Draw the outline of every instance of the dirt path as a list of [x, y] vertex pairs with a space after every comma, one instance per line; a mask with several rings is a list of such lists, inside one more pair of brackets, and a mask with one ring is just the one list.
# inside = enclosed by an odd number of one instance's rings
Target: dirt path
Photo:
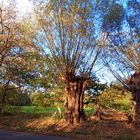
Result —
[[8, 131], [0, 130], [0, 140], [73, 140], [71, 139], [62, 137], [52, 136], [41, 135], [37, 135], [29, 133], [19, 132]]

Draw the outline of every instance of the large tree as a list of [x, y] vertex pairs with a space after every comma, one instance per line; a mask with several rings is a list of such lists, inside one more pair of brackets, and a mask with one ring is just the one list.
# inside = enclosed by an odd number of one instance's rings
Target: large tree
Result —
[[116, 4], [112, 5], [108, 12], [105, 16], [103, 23], [104, 35], [105, 40], [106, 40], [104, 44], [105, 46], [106, 44], [107, 48], [103, 53], [104, 61], [107, 66], [113, 74], [126, 88], [132, 92], [133, 97], [133, 101], [135, 105], [135, 112], [136, 126], [140, 126], [140, 80], [139, 76], [140, 70], [140, 40], [140, 2], [136, 0], [135, 1], [131, 0], [125, 2], [125, 3], [119, 4], [118, 5], [116, 0]]
[[6, 95], [7, 93], [8, 86], [11, 84], [15, 85], [15, 87], [19, 86], [23, 86], [29, 84], [31, 79], [35, 78], [36, 74], [37, 76], [38, 66], [42, 63], [39, 63], [41, 59], [41, 55], [39, 50], [37, 49], [36, 48], [33, 42], [33, 37], [35, 34], [35, 28], [30, 24], [30, 20], [26, 17], [26, 23], [21, 20], [17, 17], [16, 7], [12, 1], [4, 2], [6, 1], [1, 1], [0, 4], [0, 82], [4, 87], [2, 93], [2, 95], [0, 101], [0, 110], [1, 110], [4, 104]]
[[85, 1], [77, 0], [68, 0], [70, 1], [62, 0], [58, 0], [56, 1], [52, 0], [41, 5], [41, 8], [38, 8], [37, 15], [39, 26], [39, 31], [37, 36], [34, 42], [43, 49], [47, 55], [47, 59], [50, 64], [51, 69], [58, 78], [60, 80], [64, 83], [65, 87], [66, 107], [65, 118], [67, 122], [71, 124], [75, 123], [79, 123], [86, 120], [85, 115], [83, 109], [83, 100], [84, 92], [86, 84], [90, 77], [93, 72], [93, 68], [101, 51], [101, 48], [96, 46], [95, 35], [96, 37], [95, 24], [97, 25], [96, 9], [95, 4], [89, 0], [83, 0]]

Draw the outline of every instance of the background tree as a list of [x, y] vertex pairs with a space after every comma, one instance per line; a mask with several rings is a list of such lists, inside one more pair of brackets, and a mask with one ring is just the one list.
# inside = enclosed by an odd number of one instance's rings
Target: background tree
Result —
[[38, 69], [39, 65], [41, 68], [41, 55], [40, 50], [36, 48], [33, 42], [33, 36], [35, 35], [36, 29], [31, 26], [30, 22], [26, 23], [18, 19], [17, 16], [15, 5], [11, 2], [5, 3], [4, 1], [0, 3], [0, 74], [0, 81], [4, 88], [3, 88], [1, 96], [0, 109], [1, 110], [5, 102], [5, 97], [6, 99], [7, 92], [9, 85], [14, 85], [14, 87], [18, 88], [22, 86], [27, 87], [27, 85], [31, 84], [31, 78], [32, 80], [39, 77], [39, 73]]
[[102, 91], [103, 91], [108, 87], [107, 84], [108, 83], [102, 84], [98, 78], [96, 77], [95, 77], [91, 79], [88, 83], [86, 87], [86, 90], [90, 95], [94, 96], [98, 96], [101, 92]]
[[[17, 88], [13, 85], [9, 85], [7, 89], [7, 94], [5, 100], [5, 104], [7, 105], [18, 106], [25, 105], [29, 105], [31, 103], [29, 98], [28, 94], [26, 94], [19, 88]], [[0, 101], [3, 97], [2, 93], [3, 95], [3, 89], [4, 87], [1, 83], [0, 88]]]
[[[139, 87], [140, 85], [139, 78], [140, 64], [139, 60], [140, 54], [140, 45], [139, 43], [140, 39], [139, 34], [140, 36], [139, 28], [140, 30], [140, 2], [136, 0], [134, 1], [133, 1], [129, 0], [131, 1], [126, 1], [125, 6], [122, 4], [120, 5], [116, 4], [116, 6], [111, 6], [114, 8], [110, 8], [109, 12], [104, 16], [106, 17], [103, 23], [104, 33], [105, 39], [106, 40], [104, 44], [107, 48], [108, 49], [104, 50], [103, 56], [105, 61], [104, 61], [107, 66], [113, 74], [126, 88], [132, 92], [133, 97], [133, 101], [136, 102], [135, 107], [136, 114], [135, 117], [137, 123], [137, 127], [140, 123], [140, 93]], [[130, 75], [134, 73], [135, 73], [132, 77]], [[117, 9], [121, 9], [122, 10], [117, 10]], [[116, 9], [115, 11], [112, 9]]]

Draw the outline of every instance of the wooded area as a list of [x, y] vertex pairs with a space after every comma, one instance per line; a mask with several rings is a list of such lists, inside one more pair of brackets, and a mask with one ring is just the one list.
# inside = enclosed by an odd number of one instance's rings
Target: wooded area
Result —
[[[85, 124], [89, 121], [94, 122], [94, 120], [111, 120], [108, 118], [113, 118], [118, 121], [124, 120], [138, 131], [140, 128], [140, 0], [128, 0], [124, 1], [112, 0], [51, 0], [42, 1], [38, 0], [32, 1], [32, 12], [24, 14], [24, 16], [19, 15], [16, 4], [13, 0], [1, 0], [0, 5], [0, 112], [0, 116], [15, 114], [30, 113], [25, 111], [29, 107], [36, 109], [40, 107], [46, 109], [55, 107], [48, 116], [53, 120], [55, 119], [62, 120], [70, 126], [75, 126]], [[106, 83], [102, 81], [101, 75], [105, 78], [109, 79]], [[112, 80], [114, 78], [117, 80]]]

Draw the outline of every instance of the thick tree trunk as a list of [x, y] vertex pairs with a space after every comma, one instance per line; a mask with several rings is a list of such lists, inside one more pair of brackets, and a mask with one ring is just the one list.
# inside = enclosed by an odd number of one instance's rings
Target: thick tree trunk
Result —
[[140, 89], [134, 92], [136, 93], [132, 93], [135, 95], [133, 95], [133, 99], [135, 102], [135, 117], [134, 115], [135, 123], [134, 121], [135, 127], [140, 128]]
[[5, 99], [7, 94], [7, 90], [10, 82], [9, 80], [5, 85], [2, 92], [2, 96], [0, 102], [0, 115], [2, 113], [2, 109], [3, 109], [5, 103]]
[[138, 104], [137, 106], [136, 104], [135, 111], [135, 126], [136, 128], [140, 128], [140, 104]]
[[83, 104], [84, 88], [84, 82], [78, 80], [78, 81], [71, 83], [73, 82], [68, 82], [66, 91], [67, 101], [66, 107], [65, 118], [66, 122], [68, 122], [70, 124], [77, 124], [81, 122], [85, 121], [86, 117], [85, 119], [85, 114], [83, 108]]
[[129, 89], [132, 93], [133, 98], [133, 102], [132, 102], [135, 108], [134, 121], [134, 123], [135, 127], [140, 128], [140, 72], [137, 71], [129, 78], [127, 83], [129, 87]]

